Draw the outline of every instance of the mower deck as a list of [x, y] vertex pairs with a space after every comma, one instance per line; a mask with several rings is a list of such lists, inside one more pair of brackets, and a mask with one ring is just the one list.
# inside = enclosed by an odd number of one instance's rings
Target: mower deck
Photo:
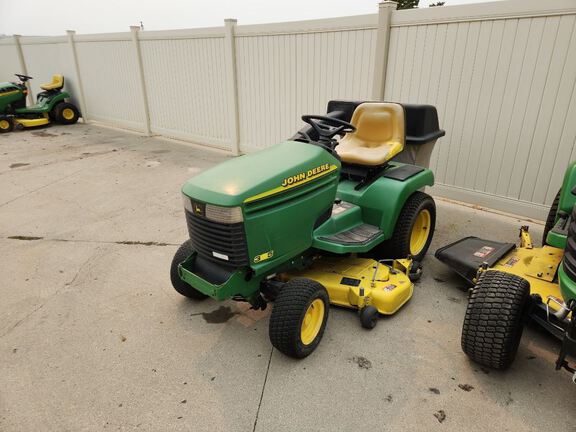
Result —
[[413, 296], [413, 285], [407, 274], [411, 264], [411, 260], [390, 260], [386, 263], [380, 263], [371, 259], [343, 257], [327, 257], [316, 260], [312, 267], [300, 272], [284, 273], [285, 280], [297, 278], [306, 278], [314, 280], [322, 284], [328, 291], [331, 304], [347, 308], [360, 309], [370, 305], [374, 306], [380, 314], [391, 315], [395, 313]]

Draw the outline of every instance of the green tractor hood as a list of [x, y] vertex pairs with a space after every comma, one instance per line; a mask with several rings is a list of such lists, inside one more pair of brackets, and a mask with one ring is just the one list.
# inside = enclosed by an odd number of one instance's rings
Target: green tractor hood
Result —
[[253, 154], [246, 155], [229, 160], [190, 179], [182, 188], [182, 192], [189, 197], [202, 202], [228, 207], [239, 206], [275, 195], [339, 169], [341, 163], [327, 151], [319, 146], [295, 141], [286, 141], [270, 148]]

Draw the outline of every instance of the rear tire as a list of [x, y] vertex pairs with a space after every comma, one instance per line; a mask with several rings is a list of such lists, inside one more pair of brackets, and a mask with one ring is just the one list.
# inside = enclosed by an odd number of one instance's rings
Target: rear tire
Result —
[[499, 370], [505, 370], [511, 365], [515, 358], [523, 332], [524, 320], [529, 300], [530, 286], [528, 281], [515, 275], [493, 270], [483, 273], [478, 282], [472, 290], [467, 308], [463, 326], [461, 345], [463, 350], [471, 360], [484, 366]]
[[0, 117], [0, 133], [6, 133], [11, 132], [14, 128], [14, 122], [12, 118], [8, 117]]
[[432, 197], [425, 193], [416, 191], [407, 199], [398, 217], [394, 231], [391, 238], [375, 248], [376, 255], [380, 258], [405, 258], [411, 254], [414, 261], [422, 262], [428, 250], [432, 240], [435, 227], [436, 211], [435, 203]]
[[318, 282], [303, 278], [289, 280], [279, 292], [273, 307], [269, 323], [269, 335], [272, 345], [281, 352], [288, 356], [295, 358], [304, 358], [313, 352], [321, 341], [327, 322], [329, 311], [329, 298], [326, 289]]
[[176, 252], [171, 263], [170, 274], [171, 283], [176, 291], [183, 296], [196, 300], [205, 300], [208, 296], [194, 288], [180, 278], [178, 271], [178, 266], [194, 253], [190, 240], [186, 240], [179, 248]]
[[557, 215], [559, 203], [560, 198], [561, 190], [559, 190], [556, 195], [554, 199], [548, 214], [546, 221], [542, 239], [542, 246], [547, 245], [547, 236], [550, 230], [554, 227], [555, 221]]
[[80, 116], [79, 110], [71, 103], [64, 102], [57, 105], [54, 109], [54, 116], [57, 122], [66, 125], [73, 124], [77, 122]]

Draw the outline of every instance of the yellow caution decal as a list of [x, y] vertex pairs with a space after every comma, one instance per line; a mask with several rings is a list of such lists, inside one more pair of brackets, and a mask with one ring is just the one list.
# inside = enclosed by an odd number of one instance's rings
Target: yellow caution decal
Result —
[[289, 189], [296, 187], [323, 176], [337, 169], [337, 166], [326, 163], [304, 172], [299, 173], [283, 179], [281, 186], [254, 196], [250, 197], [245, 200], [246, 203], [254, 201], [271, 196]]
[[256, 256], [253, 258], [254, 263], [258, 263], [269, 259], [273, 257], [274, 251], [272, 250], [269, 251], [264, 253]]

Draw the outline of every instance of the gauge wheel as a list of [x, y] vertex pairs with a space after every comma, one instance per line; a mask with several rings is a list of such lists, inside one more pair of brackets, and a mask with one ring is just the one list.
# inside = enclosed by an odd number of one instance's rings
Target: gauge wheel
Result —
[[170, 275], [171, 282], [175, 290], [180, 294], [194, 300], [205, 300], [208, 296], [194, 288], [186, 282], [181, 279], [178, 270], [180, 264], [190, 257], [194, 251], [190, 240], [187, 240], [179, 247], [174, 256], [171, 264]]
[[59, 104], [55, 107], [55, 114], [54, 116], [57, 122], [63, 124], [67, 125], [76, 123], [78, 120], [80, 115], [78, 110], [73, 104], [64, 102]]
[[370, 305], [365, 307], [360, 310], [360, 321], [363, 328], [369, 329], [373, 329], [377, 325], [378, 315], [378, 311], [376, 307]]
[[0, 117], [0, 133], [6, 133], [11, 132], [14, 128], [14, 122], [12, 118], [8, 117]]
[[461, 344], [463, 350], [474, 362], [493, 369], [502, 370], [509, 368], [515, 358], [523, 331], [524, 323], [529, 304], [530, 286], [528, 281], [518, 276], [498, 271], [487, 271], [481, 275], [478, 282], [471, 292], [463, 326]]
[[319, 283], [309, 279], [302, 278], [289, 280], [281, 289], [275, 301], [270, 318], [269, 327], [269, 337], [273, 346], [286, 355], [295, 358], [303, 358], [311, 354], [321, 341], [327, 322], [329, 311], [329, 298], [326, 289]]

